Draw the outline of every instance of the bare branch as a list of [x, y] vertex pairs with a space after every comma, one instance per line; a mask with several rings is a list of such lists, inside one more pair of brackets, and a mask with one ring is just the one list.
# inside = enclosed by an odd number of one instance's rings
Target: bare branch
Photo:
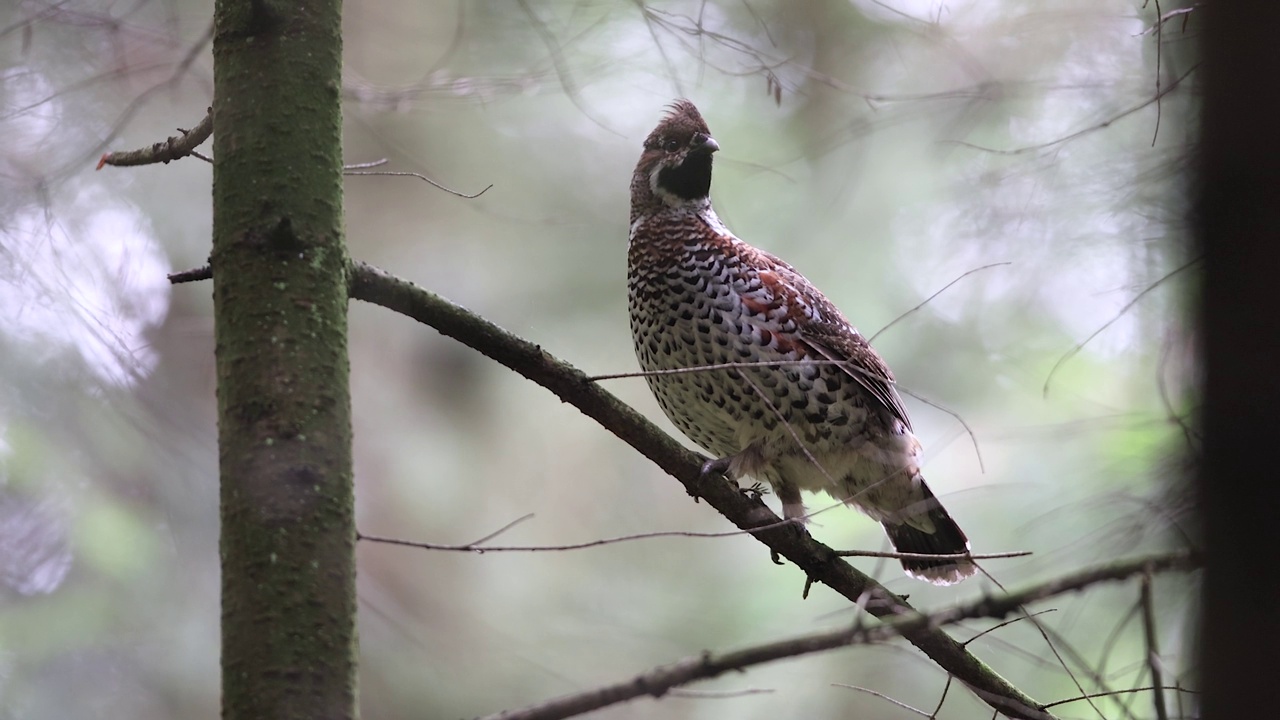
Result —
[[135, 166], [159, 163], [167, 163], [194, 154], [197, 147], [210, 137], [213, 129], [212, 107], [204, 118], [191, 130], [180, 130], [182, 135], [174, 136], [146, 147], [128, 151], [107, 152], [101, 156], [95, 169], [99, 170], [106, 165], [117, 166]]
[[[487, 716], [482, 720], [556, 720], [578, 715], [644, 696], [661, 697], [674, 687], [772, 661], [825, 651], [854, 644], [872, 644], [886, 642], [899, 635], [906, 637], [916, 629], [928, 628], [935, 629], [969, 618], [992, 617], [1001, 618], [1012, 612], [1018, 612], [1027, 603], [1086, 588], [1099, 583], [1128, 579], [1138, 575], [1170, 571], [1186, 571], [1199, 566], [1199, 559], [1184, 552], [1135, 559], [1087, 569], [1000, 597], [987, 598], [929, 615], [920, 614], [903, 603], [891, 608], [882, 626], [871, 628], [855, 625], [835, 631], [806, 635], [717, 655], [709, 652], [652, 669], [625, 681], [558, 698], [522, 709], [506, 711]], [[1014, 717], [1042, 719], [1053, 718], [1044, 708], [1008, 705], [1008, 697], [995, 697], [980, 688], [971, 688], [981, 698], [998, 711]], [[866, 691], [888, 700], [893, 701], [880, 693]], [[914, 708], [908, 708], [922, 715], [930, 716]], [[1086, 699], [1082, 696], [1070, 700]]]
[[186, 270], [170, 274], [167, 277], [171, 284], [178, 284], [208, 280], [212, 278], [212, 268], [208, 265], [200, 267]]
[[[106, 150], [115, 140], [124, 127], [151, 97], [164, 90], [175, 87], [189, 71], [197, 58], [201, 56], [205, 48], [212, 40], [214, 32], [214, 24], [212, 20], [205, 31], [189, 49], [182, 59], [177, 63], [173, 72], [168, 78], [153, 85], [135, 96], [118, 115], [109, 132], [87, 153], [88, 157]], [[100, 165], [107, 156], [113, 153], [108, 153], [99, 160]], [[93, 81], [86, 81], [77, 85], [88, 85]], [[74, 167], [78, 167], [78, 160]]]

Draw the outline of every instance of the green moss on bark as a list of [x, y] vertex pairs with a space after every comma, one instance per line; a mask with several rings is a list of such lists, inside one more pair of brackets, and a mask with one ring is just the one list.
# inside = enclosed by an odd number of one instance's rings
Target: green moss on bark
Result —
[[347, 338], [347, 262], [342, 223], [340, 71], [341, 67], [341, 3], [335, 0], [301, 4], [221, 0], [215, 12], [214, 193], [213, 256], [221, 479], [223, 595], [223, 717], [228, 718], [347, 718], [355, 716], [355, 657], [354, 530]]

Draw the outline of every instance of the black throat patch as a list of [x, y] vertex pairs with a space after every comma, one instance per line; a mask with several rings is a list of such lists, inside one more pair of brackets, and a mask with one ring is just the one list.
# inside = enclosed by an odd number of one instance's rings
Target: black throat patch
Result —
[[711, 153], [695, 152], [688, 155], [683, 163], [677, 167], [661, 169], [658, 176], [658, 185], [664, 190], [684, 200], [697, 200], [708, 196], [711, 182], [712, 160]]

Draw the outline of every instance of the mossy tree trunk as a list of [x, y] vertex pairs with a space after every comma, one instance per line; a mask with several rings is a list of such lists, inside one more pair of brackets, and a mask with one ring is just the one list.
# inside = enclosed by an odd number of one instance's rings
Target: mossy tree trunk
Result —
[[340, 78], [341, 62], [341, 1], [219, 0], [215, 11], [214, 192], [213, 252], [221, 494], [223, 718], [354, 718], [356, 669], [354, 534], [347, 323], [347, 260], [342, 223]]

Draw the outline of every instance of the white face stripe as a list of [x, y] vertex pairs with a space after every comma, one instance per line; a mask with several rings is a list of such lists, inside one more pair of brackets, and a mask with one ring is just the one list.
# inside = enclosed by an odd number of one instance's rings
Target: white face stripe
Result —
[[[705, 197], [692, 200], [683, 198], [667, 191], [659, 185], [659, 175], [663, 167], [657, 166], [650, 172], [649, 181], [652, 194], [665, 205], [674, 209], [682, 209], [695, 212], [703, 217], [713, 229], [727, 235], [732, 235], [715, 213], [711, 206], [710, 197]], [[631, 226], [631, 234], [634, 235], [638, 225], [639, 220]]]
[[667, 191], [659, 185], [659, 176], [664, 167], [660, 164], [658, 164], [651, 170], [649, 179], [651, 191], [654, 197], [658, 198], [664, 205], [671, 207], [679, 207], [687, 203], [685, 200]]

